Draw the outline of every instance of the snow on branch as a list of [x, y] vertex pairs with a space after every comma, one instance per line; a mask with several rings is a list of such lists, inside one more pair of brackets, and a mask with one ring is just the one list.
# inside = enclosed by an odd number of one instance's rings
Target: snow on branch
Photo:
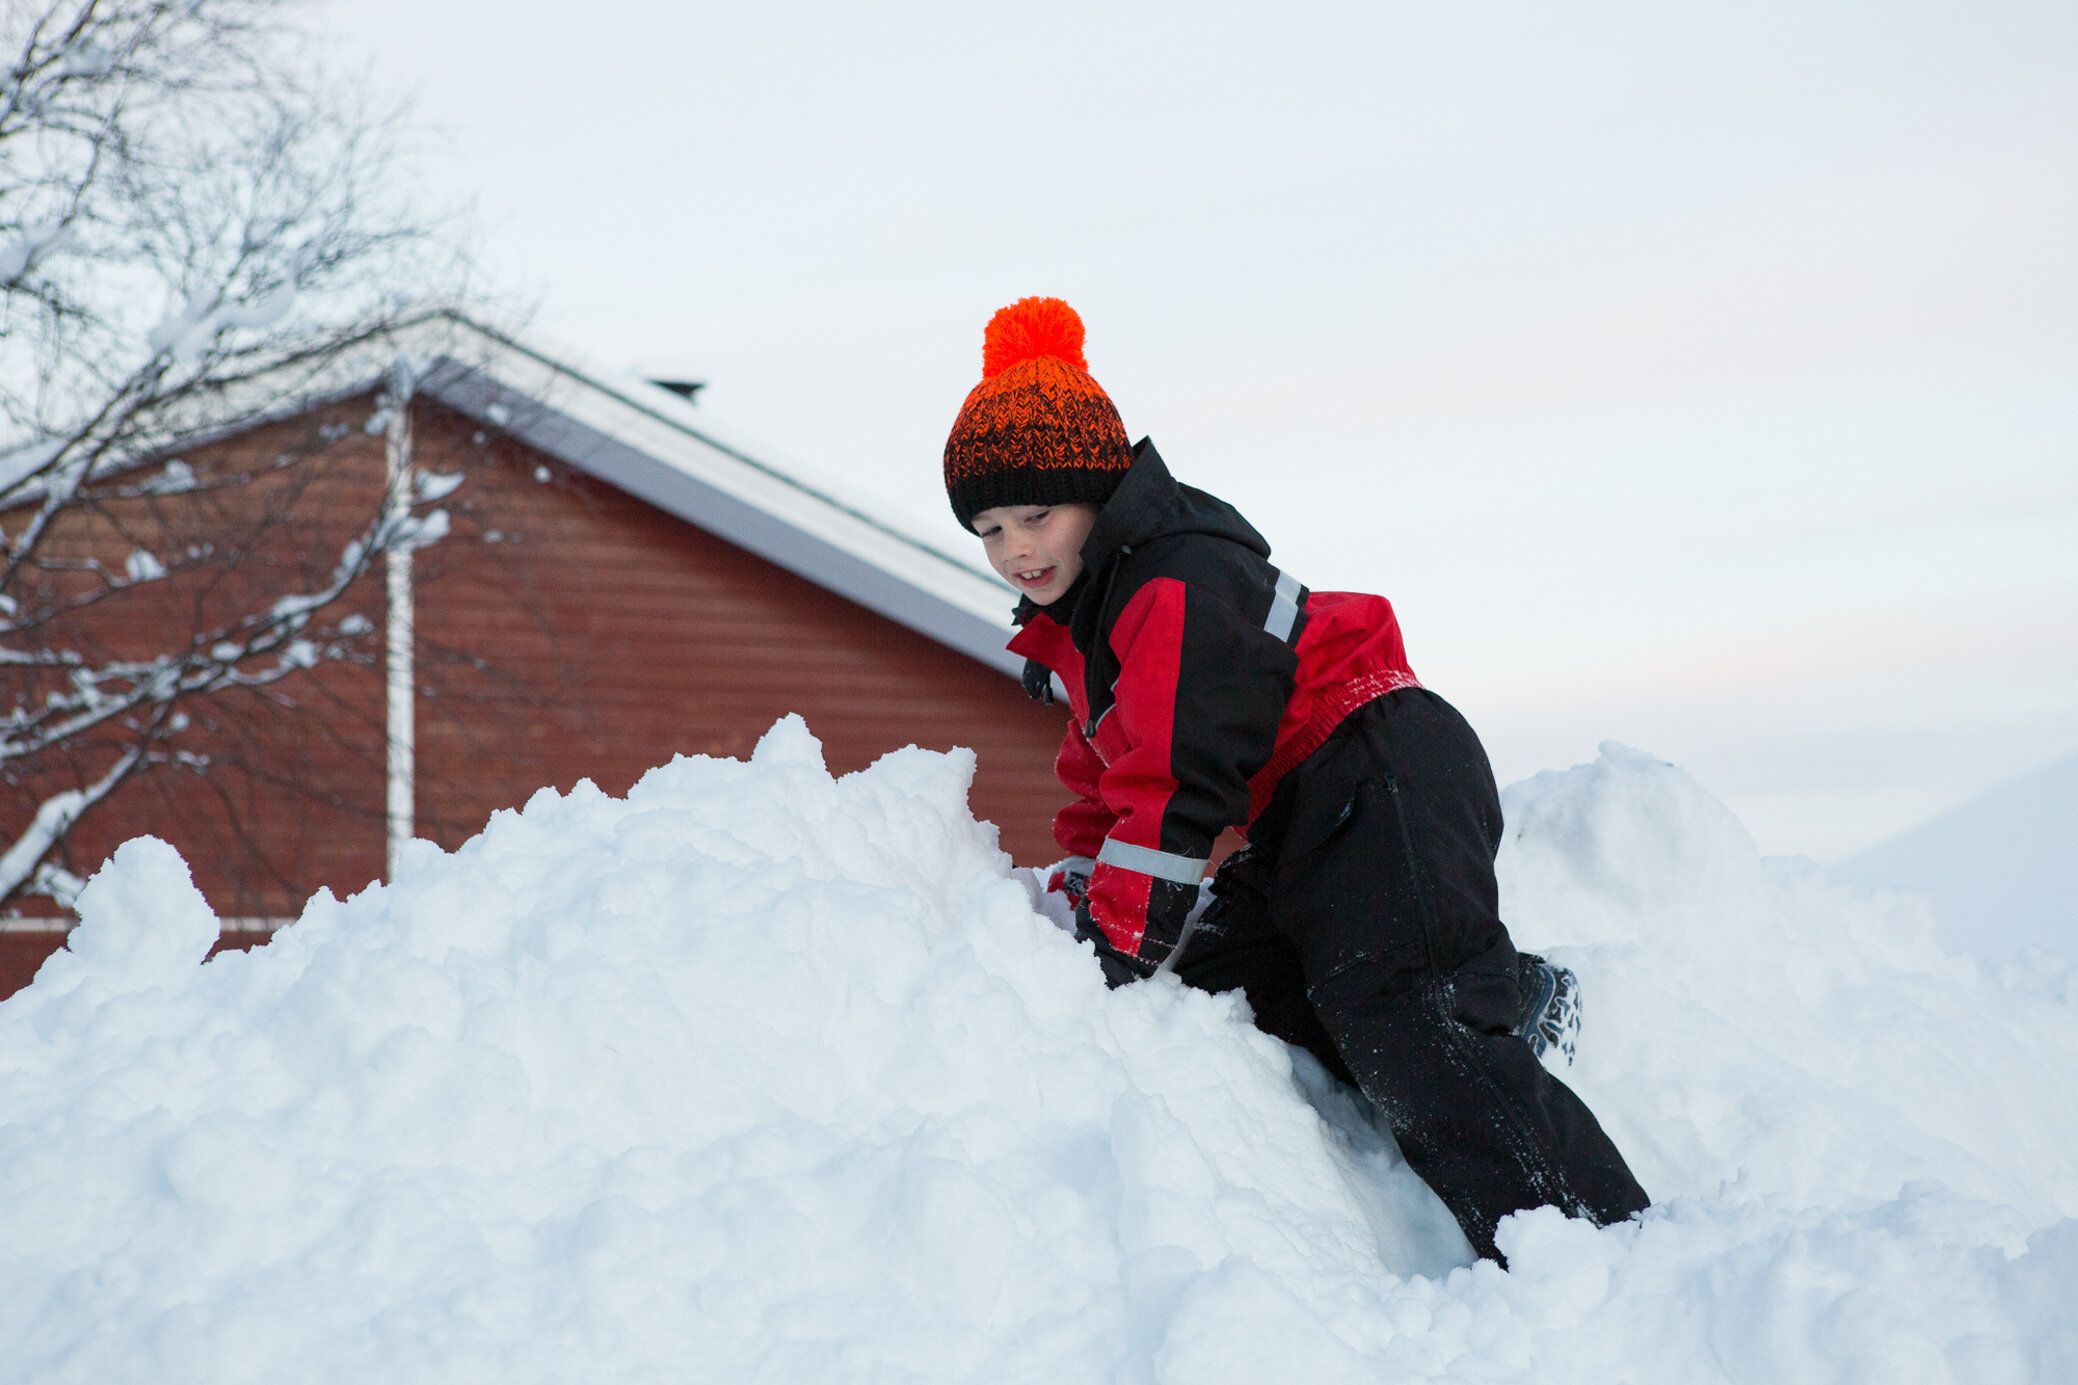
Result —
[[107, 771], [86, 788], [61, 792], [45, 800], [38, 808], [31, 823], [0, 856], [0, 899], [11, 897], [26, 884], [42, 883], [45, 892], [58, 896], [61, 903], [70, 903], [69, 895], [77, 893], [78, 881], [68, 873], [45, 865], [44, 858], [86, 810], [102, 800], [135, 770], [146, 753], [142, 745], [128, 748]]

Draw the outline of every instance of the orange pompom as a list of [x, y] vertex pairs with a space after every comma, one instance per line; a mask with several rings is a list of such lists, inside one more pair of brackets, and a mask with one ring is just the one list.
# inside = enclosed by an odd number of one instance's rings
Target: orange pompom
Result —
[[1086, 373], [1088, 369], [1083, 352], [1085, 328], [1078, 314], [1061, 299], [1048, 297], [1026, 297], [996, 312], [984, 330], [983, 377], [985, 381], [1024, 361], [1046, 357], [1054, 357]]

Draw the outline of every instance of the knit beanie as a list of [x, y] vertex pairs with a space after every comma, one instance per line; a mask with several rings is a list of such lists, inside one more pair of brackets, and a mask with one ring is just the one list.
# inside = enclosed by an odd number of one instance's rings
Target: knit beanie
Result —
[[944, 449], [944, 478], [951, 505], [959, 521], [972, 532], [974, 515], [994, 507], [1085, 502], [1101, 506], [1110, 497], [1130, 466], [1131, 453], [1120, 417], [1108, 396], [1088, 372], [1083, 352], [1084, 326], [1076, 312], [1059, 298], [1028, 297], [996, 312], [984, 330], [983, 379], [966, 397]]

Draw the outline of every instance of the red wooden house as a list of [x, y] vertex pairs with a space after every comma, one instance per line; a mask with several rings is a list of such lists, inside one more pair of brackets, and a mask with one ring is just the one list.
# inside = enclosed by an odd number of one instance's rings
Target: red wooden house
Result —
[[[453, 847], [544, 785], [566, 791], [583, 777], [614, 794], [675, 753], [743, 756], [777, 716], [798, 711], [822, 740], [832, 772], [853, 770], [902, 745], [974, 747], [980, 763], [970, 802], [1022, 864], [1051, 860], [1050, 817], [1064, 797], [1051, 770], [1065, 712], [1026, 699], [1005, 642], [1014, 595], [989, 574], [761, 462], [716, 436], [690, 401], [653, 383], [604, 381], [467, 323], [445, 321], [404, 415], [377, 419], [383, 378], [372, 373], [259, 427], [186, 450], [177, 464], [193, 476], [254, 463], [314, 434], [325, 442], [310, 523], [294, 541], [323, 550], [379, 501], [388, 468], [407, 464], [446, 516], [446, 535], [411, 557], [404, 588], [372, 572], [349, 594], [346, 628], [361, 640], [358, 657], [321, 662], [269, 688], [211, 698], [182, 740], [193, 767], [163, 769], [129, 783], [74, 829], [65, 865], [84, 876], [128, 837], [149, 832], [178, 846], [227, 928], [248, 941], [291, 919], [319, 886], [345, 896], [384, 876], [389, 839], [400, 831]], [[28, 917], [34, 902], [0, 924], [0, 995], [19, 987], [60, 939], [64, 917]], [[140, 496], [135, 508], [67, 536], [80, 552], [116, 565], [155, 523], [168, 533], [167, 496]], [[92, 765], [53, 763], [0, 788], [0, 831], [7, 828]], [[170, 582], [162, 609], [131, 601], [102, 621], [152, 624], [200, 598]], [[397, 649], [399, 600], [412, 615], [404, 650]], [[119, 645], [126, 631], [103, 627], [93, 637]], [[406, 677], [385, 675], [407, 653]]]

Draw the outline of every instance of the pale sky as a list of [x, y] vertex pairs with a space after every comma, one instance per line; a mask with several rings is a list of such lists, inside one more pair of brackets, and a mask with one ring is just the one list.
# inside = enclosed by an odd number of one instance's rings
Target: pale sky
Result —
[[878, 503], [949, 548], [973, 543], [945, 510], [938, 461], [993, 309], [1027, 293], [1063, 296], [1085, 316], [1091, 371], [1181, 477], [1236, 502], [1309, 585], [1383, 591], [1399, 608], [1415, 669], [1480, 728], [1504, 783], [1623, 741], [1685, 766], [1734, 807], [1766, 850], [1837, 859], [2078, 748], [2078, 4], [1526, 4], [670, 4], [332, 0], [341, 63], [365, 63], [378, 92], [415, 95], [431, 185], [474, 202], [490, 277], [534, 306], [528, 338], [583, 364], [708, 380], [701, 408], [778, 463]]

